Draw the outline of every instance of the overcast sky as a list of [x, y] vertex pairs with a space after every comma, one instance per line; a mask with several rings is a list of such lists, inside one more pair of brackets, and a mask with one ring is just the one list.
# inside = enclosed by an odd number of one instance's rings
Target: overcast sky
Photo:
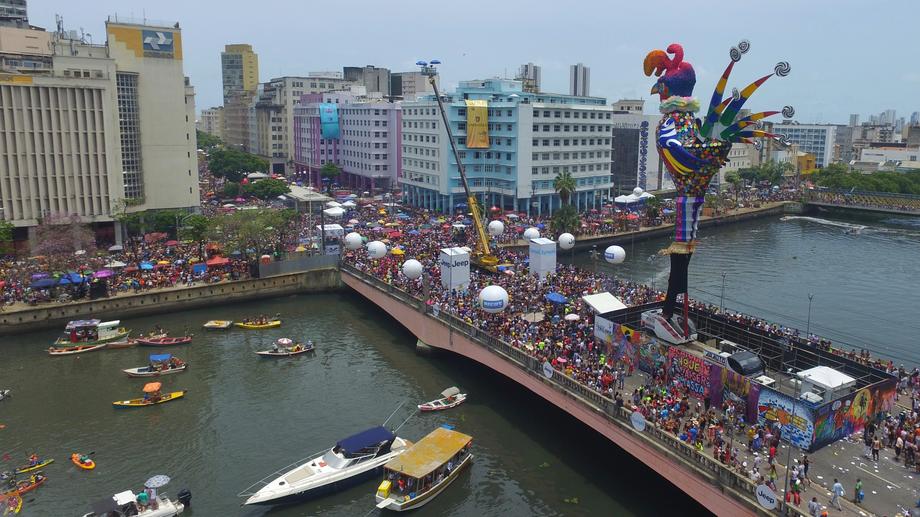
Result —
[[221, 103], [220, 52], [227, 43], [251, 43], [259, 56], [261, 82], [274, 77], [372, 64], [396, 71], [414, 70], [417, 59], [441, 59], [442, 82], [450, 89], [460, 80], [514, 75], [519, 65], [530, 61], [542, 66], [543, 90], [568, 93], [568, 65], [581, 61], [591, 68], [591, 94], [613, 99], [646, 97], [646, 112], [653, 112], [658, 104], [648, 93], [653, 81], [642, 74], [642, 60], [648, 51], [677, 41], [685, 47], [685, 60], [693, 63], [698, 79], [695, 94], [706, 107], [715, 82], [728, 62], [728, 49], [742, 39], [751, 41], [751, 50], [735, 68], [730, 86], [741, 87], [772, 70], [776, 61], [789, 60], [793, 71], [788, 77], [770, 79], [745, 106], [758, 110], [794, 105], [798, 121], [846, 123], [851, 112], [866, 115], [894, 108], [900, 118], [920, 109], [920, 44], [916, 40], [920, 1], [866, 1], [834, 0], [735, 2], [601, 1], [590, 0], [559, 2], [465, 0], [461, 2], [343, 0], [286, 2], [275, 0], [161, 0], [155, 3], [138, 0], [29, 0], [30, 23], [53, 30], [55, 14], [63, 15], [66, 29], [85, 29], [97, 43], [103, 41], [105, 16], [113, 14], [181, 23], [186, 72], [196, 88], [198, 110]]

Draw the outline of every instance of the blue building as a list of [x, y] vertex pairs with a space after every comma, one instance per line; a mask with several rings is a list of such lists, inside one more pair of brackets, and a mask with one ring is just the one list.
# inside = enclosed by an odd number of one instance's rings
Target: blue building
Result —
[[[553, 187], [553, 180], [559, 173], [568, 172], [576, 179], [577, 187], [570, 201], [580, 210], [600, 207], [610, 196], [612, 186], [611, 161], [612, 108], [604, 98], [524, 92], [520, 81], [501, 79], [462, 81], [455, 92], [443, 96], [452, 132], [472, 190], [484, 206], [537, 214], [550, 214], [562, 204]], [[466, 201], [458, 170], [434, 95], [402, 103], [402, 156], [398, 179], [405, 203], [448, 213]], [[487, 101], [489, 148], [467, 148], [467, 100]]]

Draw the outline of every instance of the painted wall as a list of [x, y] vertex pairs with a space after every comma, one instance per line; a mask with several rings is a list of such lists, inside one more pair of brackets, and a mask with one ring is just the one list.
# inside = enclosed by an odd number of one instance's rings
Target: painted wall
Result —
[[876, 386], [871, 386], [853, 393], [842, 399], [836, 400], [817, 409], [814, 416], [814, 435], [812, 448], [816, 449], [852, 434], [862, 431], [867, 423], [875, 419], [878, 414], [891, 411], [895, 403], [896, 380], [892, 378]]

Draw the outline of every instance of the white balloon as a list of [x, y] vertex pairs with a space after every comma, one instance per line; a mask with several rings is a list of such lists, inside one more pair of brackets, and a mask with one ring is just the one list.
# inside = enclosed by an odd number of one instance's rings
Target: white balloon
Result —
[[644, 192], [642, 188], [638, 186], [633, 189], [633, 194], [637, 197], [641, 196], [643, 193]]
[[420, 277], [423, 271], [423, 267], [421, 263], [417, 260], [413, 259], [409, 259], [404, 262], [402, 270], [404, 275], [410, 279], [414, 280]]
[[502, 311], [507, 307], [509, 298], [507, 291], [499, 285], [491, 285], [482, 289], [479, 294], [479, 306], [485, 311], [491, 313], [497, 313]]
[[373, 259], [379, 259], [383, 257], [387, 254], [387, 249], [386, 245], [382, 242], [378, 241], [372, 241], [367, 244], [367, 248], [368, 256]]
[[538, 229], [534, 227], [531, 227], [526, 230], [525, 231], [523, 235], [526, 240], [528, 240], [535, 239], [540, 237], [540, 233]]
[[488, 223], [488, 231], [490, 235], [495, 236], [501, 235], [504, 232], [505, 228], [504, 224], [501, 221], [495, 220]]
[[618, 264], [623, 262], [626, 258], [626, 254], [625, 249], [619, 246], [613, 245], [607, 248], [604, 253], [604, 257], [607, 262], [614, 264]]
[[355, 232], [351, 232], [346, 234], [344, 239], [346, 248], [350, 250], [357, 250], [362, 246], [363, 242], [363, 238], [359, 233]]
[[564, 250], [568, 250], [573, 248], [575, 243], [575, 237], [570, 233], [564, 233], [559, 236], [558, 241], [560, 248]]

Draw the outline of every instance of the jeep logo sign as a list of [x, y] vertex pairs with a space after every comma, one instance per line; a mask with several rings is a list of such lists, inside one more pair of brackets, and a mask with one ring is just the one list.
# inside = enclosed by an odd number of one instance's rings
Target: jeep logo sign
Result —
[[774, 510], [777, 506], [777, 495], [767, 486], [763, 484], [757, 487], [756, 492], [756, 496], [759, 504], [767, 510]]

